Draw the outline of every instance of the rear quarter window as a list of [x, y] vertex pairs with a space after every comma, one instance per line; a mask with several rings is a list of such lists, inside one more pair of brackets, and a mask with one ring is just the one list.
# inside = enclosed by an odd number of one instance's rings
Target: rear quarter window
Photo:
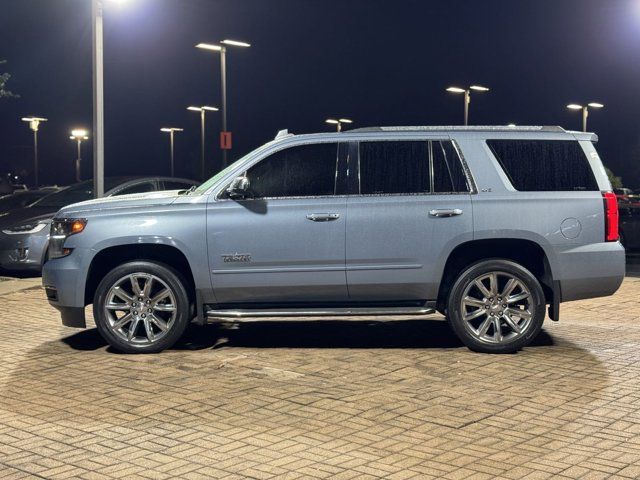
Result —
[[598, 186], [585, 153], [577, 141], [569, 140], [487, 140], [488, 146], [514, 188], [519, 191], [599, 191]]

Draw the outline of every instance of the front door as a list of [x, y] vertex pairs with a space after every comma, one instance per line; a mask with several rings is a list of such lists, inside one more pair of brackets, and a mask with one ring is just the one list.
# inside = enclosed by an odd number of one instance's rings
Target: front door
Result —
[[360, 143], [357, 181], [353, 187], [355, 195], [348, 196], [348, 205], [346, 265], [350, 300], [382, 303], [421, 302], [436, 299], [441, 273], [438, 268], [455, 245], [472, 238], [473, 225], [470, 192], [471, 179], [467, 177], [455, 145], [447, 139], [413, 141], [373, 141]]
[[208, 204], [207, 227], [210, 269], [215, 297], [218, 304], [276, 304], [285, 305], [334, 302], [344, 302], [347, 298], [345, 264], [346, 197], [339, 190], [344, 180], [338, 173], [339, 159], [339, 145], [335, 143], [317, 143], [290, 147], [272, 154], [250, 167], [246, 173], [250, 186], [248, 199], [236, 200], [222, 197]]

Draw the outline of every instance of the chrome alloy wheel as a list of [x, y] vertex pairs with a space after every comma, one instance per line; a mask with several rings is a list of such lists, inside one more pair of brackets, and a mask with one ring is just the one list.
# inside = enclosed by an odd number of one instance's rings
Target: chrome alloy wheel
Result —
[[524, 334], [531, 324], [535, 309], [531, 293], [523, 281], [509, 273], [496, 271], [481, 275], [470, 281], [463, 293], [460, 308], [465, 329], [481, 342], [495, 344], [506, 343]]
[[148, 345], [156, 342], [163, 338], [171, 329], [176, 318], [177, 312], [175, 296], [171, 289], [165, 282], [155, 275], [140, 272], [127, 275], [119, 279], [109, 290], [104, 307], [104, 314], [112, 331], [126, 342], [138, 345]]

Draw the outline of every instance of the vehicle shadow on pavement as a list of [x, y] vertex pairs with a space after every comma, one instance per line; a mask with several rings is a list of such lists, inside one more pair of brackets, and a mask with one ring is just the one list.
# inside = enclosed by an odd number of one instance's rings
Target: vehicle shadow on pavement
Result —
[[[444, 321], [433, 319], [422, 319], [418, 320], [370, 321], [323, 320], [317, 321], [285, 321], [233, 322], [215, 323], [203, 326], [191, 325], [180, 340], [175, 344], [172, 350], [197, 350], [236, 347], [265, 348], [363, 348], [419, 348], [432, 349], [459, 348], [464, 346]], [[108, 346], [95, 328], [84, 330], [61, 340], [75, 350], [96, 350]], [[550, 346], [554, 344], [554, 339], [543, 330], [530, 347]], [[118, 353], [109, 347], [108, 351]]]

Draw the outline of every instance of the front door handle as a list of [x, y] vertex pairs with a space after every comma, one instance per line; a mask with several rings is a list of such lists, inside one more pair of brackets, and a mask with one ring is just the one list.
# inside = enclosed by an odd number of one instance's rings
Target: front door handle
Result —
[[309, 220], [317, 222], [324, 222], [331, 221], [339, 219], [340, 215], [337, 213], [313, 213], [308, 215], [305, 217]]
[[431, 216], [438, 217], [450, 217], [455, 216], [462, 215], [463, 211], [460, 209], [455, 208], [457, 209], [433, 209], [429, 211], [429, 215]]

